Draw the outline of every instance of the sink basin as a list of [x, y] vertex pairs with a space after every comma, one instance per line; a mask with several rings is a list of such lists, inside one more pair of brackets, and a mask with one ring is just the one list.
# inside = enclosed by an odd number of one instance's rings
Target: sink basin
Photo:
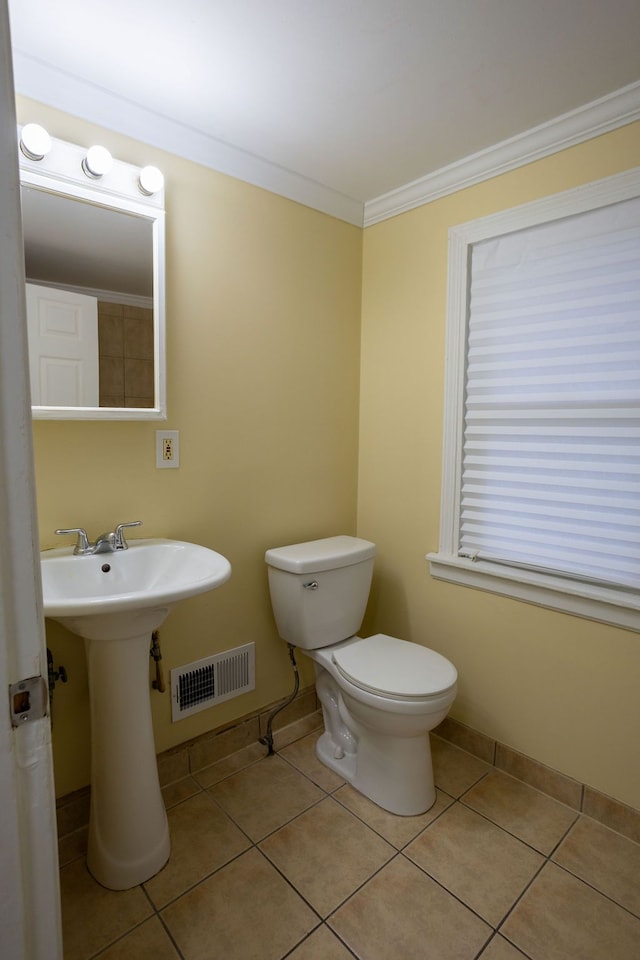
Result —
[[74, 556], [72, 546], [42, 552], [41, 557], [44, 615], [57, 620], [74, 632], [92, 639], [122, 639], [155, 629], [164, 620], [172, 605], [180, 600], [218, 587], [230, 577], [232, 567], [224, 556], [205, 547], [187, 542], [167, 539], [142, 539], [130, 541], [127, 551], [101, 553], [90, 556]]
[[186, 542], [166, 539], [130, 540], [128, 550], [74, 557], [72, 546], [41, 553], [44, 613], [84, 639], [87, 661], [91, 717], [91, 806], [87, 860], [88, 869], [103, 886], [117, 891], [130, 888], [146, 881], [163, 867], [169, 857], [170, 843], [166, 813], [158, 779], [150, 701], [149, 657], [152, 631], [158, 628], [178, 601], [217, 588], [231, 576], [231, 565], [223, 556], [207, 548]]
[[44, 608], [45, 616], [53, 618], [91, 616], [139, 610], [151, 606], [167, 606], [187, 597], [213, 589], [229, 578], [231, 570], [228, 560], [214, 551], [196, 544], [168, 539], [142, 539], [129, 542], [129, 549], [125, 551], [102, 553], [91, 556], [74, 556], [72, 547], [54, 549], [41, 553]]

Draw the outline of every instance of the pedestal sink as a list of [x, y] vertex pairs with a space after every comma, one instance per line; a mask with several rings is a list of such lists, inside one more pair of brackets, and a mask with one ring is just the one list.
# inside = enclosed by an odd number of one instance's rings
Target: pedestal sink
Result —
[[119, 890], [136, 886], [157, 873], [168, 860], [170, 845], [166, 814], [158, 780], [149, 695], [149, 653], [152, 631], [159, 627], [177, 601], [219, 587], [232, 574], [228, 560], [214, 551], [191, 543], [165, 539], [130, 540], [128, 550], [75, 557], [71, 546], [41, 553], [44, 614], [85, 639], [91, 708], [91, 808], [87, 864], [94, 877], [107, 888]]

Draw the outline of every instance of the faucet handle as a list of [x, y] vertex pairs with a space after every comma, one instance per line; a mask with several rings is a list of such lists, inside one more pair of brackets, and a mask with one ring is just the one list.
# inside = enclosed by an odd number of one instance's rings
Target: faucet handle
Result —
[[86, 531], [84, 528], [71, 528], [67, 529], [59, 529], [55, 530], [55, 535], [64, 535], [77, 534], [77, 542], [73, 551], [74, 555], [85, 555], [91, 552], [91, 549]]
[[124, 550], [128, 549], [128, 545], [125, 539], [124, 532], [124, 528], [135, 527], [142, 525], [141, 519], [136, 521], [128, 522], [118, 524], [115, 529], [115, 541], [113, 549], [116, 550]]

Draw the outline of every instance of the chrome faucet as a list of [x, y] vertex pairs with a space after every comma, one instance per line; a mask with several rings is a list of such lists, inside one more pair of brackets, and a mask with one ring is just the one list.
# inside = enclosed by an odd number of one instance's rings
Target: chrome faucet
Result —
[[141, 520], [135, 521], [118, 524], [113, 532], [106, 532], [98, 536], [95, 542], [90, 543], [85, 528], [56, 529], [55, 534], [60, 535], [77, 534], [77, 540], [73, 553], [78, 556], [88, 556], [104, 552], [113, 552], [129, 549], [124, 534], [125, 528], [143, 525]]
[[106, 552], [112, 552], [116, 549], [115, 544], [115, 532], [106, 532], [99, 535], [94, 543], [90, 545], [91, 549], [91, 553], [96, 554]]

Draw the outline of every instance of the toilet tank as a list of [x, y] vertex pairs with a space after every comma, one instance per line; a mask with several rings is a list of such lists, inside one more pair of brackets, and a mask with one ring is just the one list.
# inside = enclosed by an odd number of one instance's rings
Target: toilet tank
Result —
[[336, 643], [356, 634], [362, 622], [368, 599], [376, 548], [372, 542], [349, 536], [338, 536], [267, 550], [265, 557], [267, 565], [272, 606], [279, 634], [285, 641], [303, 649], [315, 649]]

